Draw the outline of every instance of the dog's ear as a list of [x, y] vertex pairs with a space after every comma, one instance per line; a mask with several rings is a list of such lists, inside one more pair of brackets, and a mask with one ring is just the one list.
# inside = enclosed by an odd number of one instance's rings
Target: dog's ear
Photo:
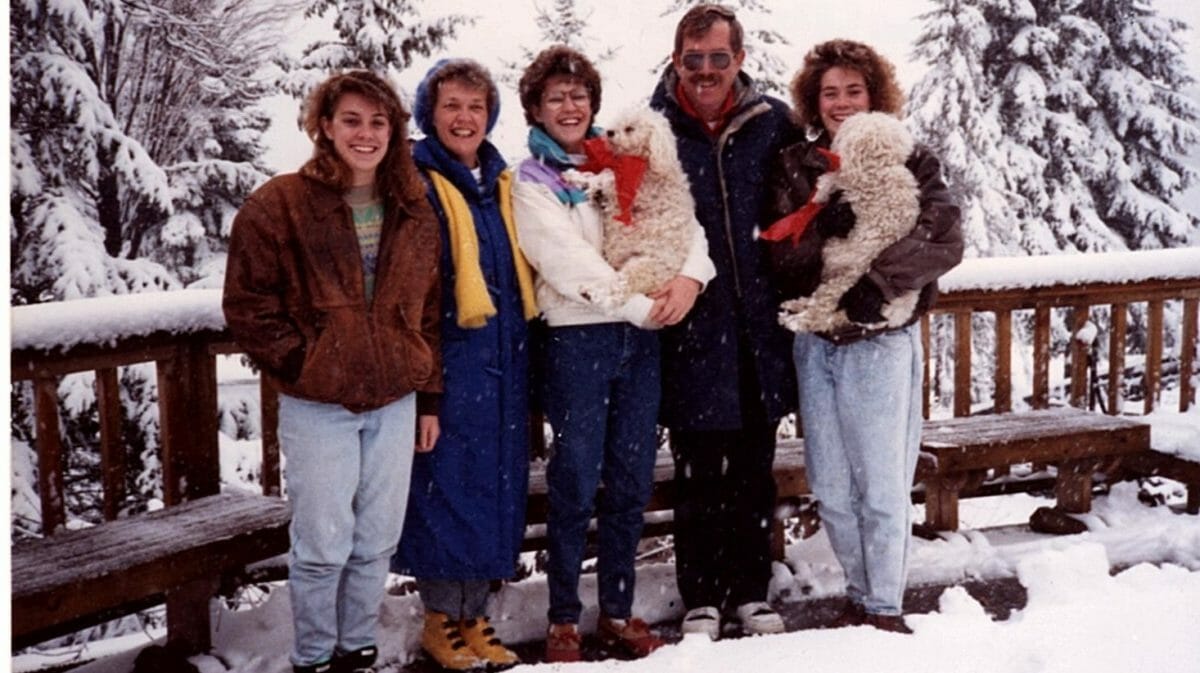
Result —
[[669, 169], [678, 163], [675, 137], [666, 118], [658, 112], [648, 111], [645, 121], [648, 125], [650, 132], [649, 152], [651, 162]]

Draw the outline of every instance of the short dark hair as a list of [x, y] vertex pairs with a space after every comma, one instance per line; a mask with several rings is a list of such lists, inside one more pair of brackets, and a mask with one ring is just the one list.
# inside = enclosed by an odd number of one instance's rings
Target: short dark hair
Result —
[[742, 51], [744, 43], [744, 30], [737, 18], [734, 10], [719, 4], [706, 3], [693, 6], [680, 20], [676, 27], [674, 47], [674, 55], [679, 56], [682, 52], [684, 38], [701, 38], [710, 30], [717, 21], [727, 21], [730, 26], [730, 40], [732, 51], [736, 54]]
[[870, 47], [860, 42], [842, 39], [835, 39], [816, 45], [806, 54], [802, 67], [793, 78], [790, 88], [795, 114], [801, 124], [820, 126], [819, 103], [821, 79], [828, 70], [834, 67], [840, 67], [856, 71], [863, 75], [870, 101], [871, 110], [899, 115], [903, 106], [904, 96], [896, 78], [894, 65]]
[[526, 68], [521, 76], [518, 87], [521, 104], [524, 110], [526, 122], [530, 125], [537, 124], [532, 112], [533, 108], [540, 105], [542, 95], [549, 80], [557, 75], [577, 79], [583, 83], [589, 94], [593, 120], [600, 109], [601, 99], [601, 77], [591, 61], [581, 53], [565, 45], [554, 45], [540, 52]]

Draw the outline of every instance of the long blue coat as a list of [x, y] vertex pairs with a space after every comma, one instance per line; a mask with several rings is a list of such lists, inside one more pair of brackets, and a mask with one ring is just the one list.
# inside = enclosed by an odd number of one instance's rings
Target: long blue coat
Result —
[[[752, 82], [742, 74], [734, 87], [735, 106], [728, 124], [720, 136], [710, 137], [699, 120], [683, 111], [675, 94], [678, 77], [669, 65], [651, 98], [651, 106], [665, 114], [676, 137], [678, 154], [689, 179], [698, 219], [707, 236], [709, 253], [718, 271], [684, 321], [662, 331], [663, 390], [660, 419], [667, 428], [687, 430], [731, 430], [743, 427], [738, 390], [740, 369], [748, 363], [763, 392], [768, 420], [772, 425], [796, 407], [796, 387], [791, 355], [792, 335], [777, 323], [777, 310], [782, 299], [768, 280], [766, 257], [756, 234], [771, 223], [764, 221], [768, 171], [778, 150], [796, 136], [784, 102], [756, 93]], [[748, 341], [751, 362], [744, 363], [738, 353], [741, 341]]]
[[442, 226], [442, 305], [441, 334], [444, 386], [439, 412], [441, 435], [432, 453], [416, 454], [407, 513], [401, 541], [392, 565], [394, 571], [426, 579], [460, 580], [509, 578], [513, 575], [523, 535], [528, 476], [528, 417], [529, 365], [528, 333], [515, 272], [511, 246], [500, 213], [496, 179], [507, 166], [497, 150], [486, 140], [479, 153], [483, 176], [482, 191], [468, 169], [450, 156], [433, 135], [416, 143], [413, 155], [422, 171], [435, 170], [453, 183], [469, 205], [478, 237], [481, 268], [497, 313], [478, 329], [459, 328], [454, 294], [455, 272], [451, 259], [446, 214], [430, 185], [427, 193]]

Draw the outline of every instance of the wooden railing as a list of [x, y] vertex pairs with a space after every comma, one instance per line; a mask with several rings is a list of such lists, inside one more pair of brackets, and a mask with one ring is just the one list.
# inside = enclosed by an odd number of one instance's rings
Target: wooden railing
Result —
[[[104, 518], [114, 519], [124, 498], [126, 446], [121, 437], [122, 420], [117, 367], [154, 361], [157, 372], [163, 495], [166, 506], [218, 492], [220, 485], [218, 439], [216, 355], [239, 352], [220, 320], [182, 321], [180, 326], [163, 325], [161, 320], [131, 320], [121, 315], [111, 316], [118, 332], [122, 323], [150, 324], [141, 334], [109, 335], [99, 343], [47, 344], [45, 339], [28, 339], [27, 333], [41, 329], [44, 307], [21, 307], [13, 310], [12, 381], [31, 381], [34, 388], [40, 502], [44, 534], [52, 534], [66, 522], [64, 490], [64, 445], [60, 432], [58, 385], [62, 375], [94, 371], [99, 419]], [[1068, 284], [1053, 281], [1007, 287], [1001, 279], [986, 287], [964, 287], [971, 283], [949, 277], [934, 314], [951, 314], [954, 322], [954, 415], [969, 415], [971, 408], [972, 315], [985, 314], [995, 316], [996, 340], [994, 408], [999, 412], [1012, 409], [1012, 364], [1010, 358], [1014, 311], [1033, 310], [1033, 408], [1042, 408], [1050, 404], [1051, 310], [1067, 310], [1073, 330], [1085, 324], [1092, 306], [1109, 306], [1112, 317], [1109, 345], [1108, 413], [1118, 413], [1126, 347], [1126, 307], [1142, 301], [1148, 306], [1147, 343], [1144, 379], [1147, 412], [1153, 408], [1162, 374], [1164, 303], [1182, 301], [1180, 404], [1181, 411], [1194, 404], [1195, 393], [1189, 373], [1194, 370], [1197, 335], [1197, 302], [1200, 297], [1200, 248], [1184, 251], [1195, 264], [1173, 262], [1170, 277], [1143, 277], [1123, 282], [1109, 281]], [[273, 391], [262, 389], [262, 490], [269, 495], [280, 495], [279, 445], [276, 433], [277, 399]], [[1081, 406], [1086, 394], [1086, 343], [1071, 339], [1070, 403]], [[168, 304], [187, 292], [127, 297], [121, 305], [132, 314], [154, 313], [156, 303]], [[205, 296], [209, 312], [219, 316], [219, 292]], [[928, 318], [922, 322], [928, 353], [931, 331]], [[926, 394], [926, 415], [932, 401]], [[929, 362], [925, 380], [929, 391]]]

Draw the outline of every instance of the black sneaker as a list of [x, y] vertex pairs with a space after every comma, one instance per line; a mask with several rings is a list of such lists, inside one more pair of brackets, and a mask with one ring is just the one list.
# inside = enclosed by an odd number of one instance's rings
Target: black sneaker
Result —
[[377, 658], [378, 651], [376, 646], [368, 646], [349, 653], [335, 652], [332, 662], [332, 673], [370, 673]]
[[293, 673], [333, 673], [332, 661], [321, 662], [321, 663], [306, 665], [293, 665]]

